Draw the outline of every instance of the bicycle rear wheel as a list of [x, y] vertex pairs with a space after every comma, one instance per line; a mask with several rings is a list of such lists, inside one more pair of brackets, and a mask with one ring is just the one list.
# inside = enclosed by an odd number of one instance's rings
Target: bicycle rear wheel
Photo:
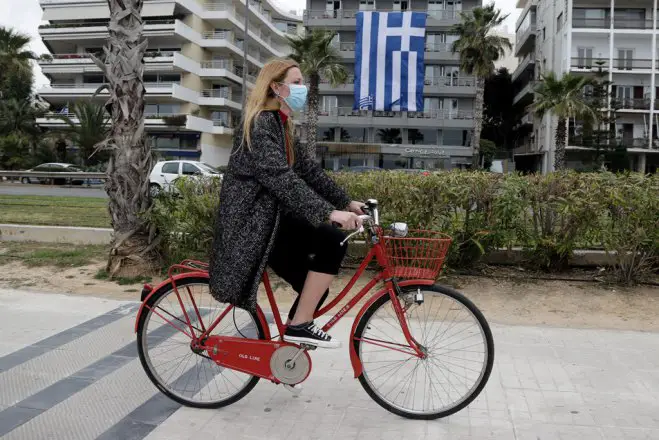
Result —
[[[146, 304], [138, 323], [137, 336], [138, 353], [146, 374], [160, 391], [172, 399], [184, 405], [199, 408], [218, 408], [238, 401], [253, 389], [260, 378], [219, 366], [204, 351], [192, 346], [193, 339], [181, 330], [189, 331], [183, 310], [185, 310], [197, 336], [210, 326], [230, 305], [217, 302], [210, 294], [207, 277], [192, 277], [176, 281], [178, 296], [171, 283], [164, 286], [152, 295]], [[255, 314], [233, 307], [222, 319], [213, 331], [212, 335], [240, 336], [252, 339], [265, 339], [265, 333], [260, 321]]]
[[[493, 339], [489, 325], [482, 314], [471, 301], [455, 290], [440, 285], [424, 286], [403, 286], [401, 295], [396, 298], [405, 312], [408, 327], [412, 336], [427, 354], [425, 360], [413, 355], [406, 340], [389, 295], [384, 295], [368, 308], [357, 325], [353, 343], [363, 368], [359, 379], [366, 392], [380, 405], [389, 411], [401, 416], [414, 419], [434, 419], [448, 416], [464, 408], [475, 399], [485, 386], [492, 370], [494, 355]], [[420, 304], [416, 301], [421, 295], [424, 301]]]

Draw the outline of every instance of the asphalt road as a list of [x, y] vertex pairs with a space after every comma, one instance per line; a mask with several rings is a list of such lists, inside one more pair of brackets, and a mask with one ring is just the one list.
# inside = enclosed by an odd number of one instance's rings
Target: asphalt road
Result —
[[65, 187], [59, 186], [51, 186], [35, 184], [12, 184], [5, 182], [0, 184], [0, 195], [22, 195], [45, 196], [81, 197], [107, 198], [105, 191], [99, 186], [94, 186], [90, 187], [82, 186]]

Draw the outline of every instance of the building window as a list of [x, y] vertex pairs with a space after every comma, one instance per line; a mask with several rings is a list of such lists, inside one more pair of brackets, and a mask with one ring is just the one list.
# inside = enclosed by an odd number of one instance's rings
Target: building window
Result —
[[408, 129], [408, 144], [421, 145], [438, 145], [438, 131], [435, 129]]
[[360, 0], [359, 5], [359, 10], [365, 10], [367, 11], [376, 9], [375, 4], [375, 0]]
[[379, 143], [386, 144], [402, 144], [402, 134], [401, 129], [397, 128], [385, 128], [383, 129], [378, 129], [376, 132], [376, 139]]
[[557, 23], [556, 24], [557, 30], [561, 30], [562, 29], [563, 19], [563, 14], [562, 12], [558, 15], [557, 19]]
[[318, 128], [316, 137], [318, 141], [333, 142], [335, 141], [335, 133], [336, 129], [332, 127], [324, 128]]
[[543, 41], [546, 40], [546, 29], [547, 28], [543, 27], [542, 32]]
[[410, 9], [410, 4], [411, 0], [394, 0], [393, 5], [393, 9], [396, 11], [406, 11]]
[[442, 145], [447, 146], [467, 146], [467, 130], [456, 130], [446, 129], [442, 131]]
[[369, 143], [368, 132], [368, 128], [353, 127], [352, 128], [341, 129], [341, 142]]
[[321, 105], [319, 109], [319, 115], [325, 116], [330, 115], [333, 111], [335, 112], [338, 105], [338, 98], [335, 96], [322, 96]]
[[577, 50], [577, 67], [581, 69], [588, 68], [592, 68], [593, 64], [593, 48], [589, 48], [579, 47]]

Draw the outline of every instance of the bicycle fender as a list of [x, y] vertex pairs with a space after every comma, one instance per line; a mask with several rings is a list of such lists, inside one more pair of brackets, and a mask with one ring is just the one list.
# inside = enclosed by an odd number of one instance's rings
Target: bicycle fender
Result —
[[[350, 359], [354, 373], [354, 378], [361, 376], [363, 371], [361, 363], [355, 350], [354, 343], [355, 332], [358, 324], [369, 307], [384, 295], [389, 295], [389, 289], [385, 287], [385, 288], [379, 291], [370, 298], [370, 300], [365, 303], [359, 311], [353, 323], [349, 339], [349, 351]], [[406, 287], [412, 285], [431, 285], [435, 284], [435, 281], [429, 280], [407, 280], [398, 282], [399, 287]]]
[[[134, 328], [134, 332], [136, 333], [138, 328], [138, 324], [146, 302], [148, 301], [153, 294], [162, 288], [172, 283], [172, 280], [176, 281], [188, 278], [209, 278], [208, 272], [202, 271], [197, 272], [189, 272], [178, 274], [166, 279], [158, 285], [152, 288], [149, 294], [143, 300], [137, 313]], [[264, 331], [265, 339], [270, 340], [271, 337], [269, 325], [264, 313], [258, 304], [256, 313]]]

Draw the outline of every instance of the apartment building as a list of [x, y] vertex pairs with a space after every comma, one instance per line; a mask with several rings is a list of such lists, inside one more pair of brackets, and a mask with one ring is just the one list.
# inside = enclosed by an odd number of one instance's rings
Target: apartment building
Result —
[[[215, 166], [227, 164], [229, 158], [234, 126], [240, 119], [243, 78], [243, 46], [245, 35], [245, 0], [213, 0], [205, 3], [194, 0], [144, 0], [142, 15], [145, 22], [144, 33], [148, 40], [144, 76], [146, 88], [146, 131], [159, 155], [168, 158], [196, 158]], [[39, 95], [51, 104], [51, 112], [37, 122], [44, 127], [60, 127], [64, 124], [54, 116], [58, 113], [67, 113], [75, 100], [90, 98], [105, 79], [100, 70], [92, 61], [89, 54], [101, 55], [108, 33], [107, 29], [109, 10], [105, 0], [40, 0], [45, 24], [39, 27], [41, 38], [52, 54], [52, 60], [39, 61], [42, 71], [50, 80], [50, 84], [38, 90]], [[302, 18], [283, 11], [267, 0], [259, 1], [249, 0], [248, 57], [247, 87], [251, 87], [258, 71], [269, 58], [289, 55], [286, 35], [297, 34], [301, 31]], [[107, 100], [107, 91], [95, 98], [100, 102]]]
[[[513, 74], [516, 95], [514, 101], [523, 114], [519, 125], [526, 130], [515, 151], [517, 168], [547, 172], [553, 169], [555, 145], [554, 136], [557, 120], [550, 114], [538, 120], [530, 110], [534, 97], [533, 90], [542, 73], [554, 70], [559, 77], [566, 72], [592, 76], [601, 62], [608, 73], [608, 79], [613, 82], [612, 91], [621, 109], [617, 110], [616, 132], [630, 155], [632, 169], [654, 173], [659, 165], [659, 42], [657, 0], [618, 0], [591, 2], [572, 0], [557, 3], [544, 0], [518, 0], [517, 7], [522, 9], [516, 32], [516, 54], [520, 64]], [[570, 121], [567, 148], [568, 167], [578, 168], [583, 166], [583, 160], [589, 149], [580, 136], [582, 126], [580, 121]]]
[[[347, 84], [334, 87], [321, 78], [320, 114], [317, 135], [319, 156], [324, 168], [336, 170], [348, 167], [364, 166], [390, 169], [396, 168], [447, 169], [471, 165], [470, 133], [473, 127], [473, 104], [475, 96], [475, 83], [473, 78], [465, 75], [459, 68], [458, 54], [451, 54], [450, 47], [456, 37], [448, 32], [460, 19], [458, 12], [480, 6], [481, 0], [308, 0], [303, 24], [309, 29], [319, 28], [337, 30], [335, 45], [349, 74]], [[353, 110], [356, 27], [356, 15], [360, 10], [393, 11], [427, 11], [425, 66], [424, 111], [408, 112]]]

